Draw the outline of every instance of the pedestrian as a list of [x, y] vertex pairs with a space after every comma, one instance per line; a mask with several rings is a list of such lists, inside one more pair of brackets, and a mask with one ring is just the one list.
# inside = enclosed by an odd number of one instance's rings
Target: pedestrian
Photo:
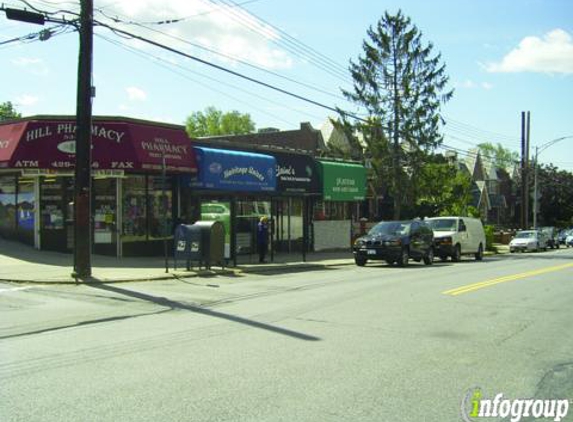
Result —
[[260, 218], [260, 220], [257, 226], [257, 246], [259, 254], [259, 263], [265, 263], [265, 256], [267, 252], [268, 244], [268, 234], [269, 236], [268, 227], [268, 217], [264, 216]]

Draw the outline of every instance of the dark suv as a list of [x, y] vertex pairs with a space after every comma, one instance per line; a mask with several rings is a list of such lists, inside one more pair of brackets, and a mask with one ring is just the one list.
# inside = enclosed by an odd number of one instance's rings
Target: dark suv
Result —
[[354, 242], [353, 251], [355, 261], [358, 266], [364, 266], [368, 260], [384, 260], [389, 264], [396, 262], [401, 266], [407, 266], [410, 258], [418, 262], [423, 260], [426, 265], [432, 265], [434, 256], [433, 245], [433, 232], [429, 225], [423, 221], [417, 220], [407, 221], [383, 221], [374, 226], [366, 235], [359, 238]]

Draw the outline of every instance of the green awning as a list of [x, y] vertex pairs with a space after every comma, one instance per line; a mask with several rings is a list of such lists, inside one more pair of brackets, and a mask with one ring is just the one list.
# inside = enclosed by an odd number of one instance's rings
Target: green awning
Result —
[[323, 197], [325, 201], [361, 201], [365, 199], [366, 185], [366, 169], [363, 165], [339, 162], [317, 161], [320, 175], [322, 179], [323, 193]]

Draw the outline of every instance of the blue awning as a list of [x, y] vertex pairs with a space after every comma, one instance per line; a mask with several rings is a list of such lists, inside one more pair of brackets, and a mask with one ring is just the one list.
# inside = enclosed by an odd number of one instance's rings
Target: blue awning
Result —
[[256, 192], [261, 191], [276, 191], [276, 159], [269, 155], [201, 147], [194, 147], [196, 155], [198, 171], [196, 180], [187, 179], [191, 187], [203, 189]]

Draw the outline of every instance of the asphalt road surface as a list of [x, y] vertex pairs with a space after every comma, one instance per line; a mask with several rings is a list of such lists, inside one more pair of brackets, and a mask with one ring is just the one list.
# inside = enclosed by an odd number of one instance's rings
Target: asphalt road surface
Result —
[[[506, 418], [475, 416], [476, 390], [482, 399], [517, 400], [557, 400], [571, 408], [562, 420], [573, 421], [573, 338], [573, 250], [494, 257], [478, 262], [468, 259], [456, 264], [436, 262], [430, 268], [414, 262], [407, 269], [369, 262], [365, 268], [346, 266], [317, 271], [158, 282], [69, 286], [0, 284], [0, 421], [44, 422], [81, 421], [422, 421], [511, 420], [500, 403], [497, 412]], [[532, 406], [528, 417], [522, 410], [520, 421], [555, 420], [557, 416], [534, 418]]]

